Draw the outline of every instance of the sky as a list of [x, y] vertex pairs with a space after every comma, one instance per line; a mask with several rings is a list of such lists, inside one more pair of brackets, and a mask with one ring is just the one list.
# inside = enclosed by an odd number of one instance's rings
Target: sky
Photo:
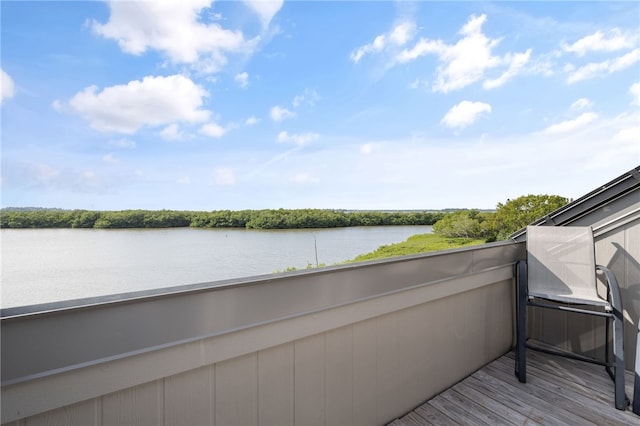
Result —
[[158, 1], [1, 1], [1, 27], [1, 122], [1, 206], [104, 210], [139, 209], [203, 210], [284, 208], [391, 209], [495, 208], [497, 203], [528, 194], [553, 194], [575, 199], [640, 165], [640, 4], [636, 1], [437, 2], [433, 1]]

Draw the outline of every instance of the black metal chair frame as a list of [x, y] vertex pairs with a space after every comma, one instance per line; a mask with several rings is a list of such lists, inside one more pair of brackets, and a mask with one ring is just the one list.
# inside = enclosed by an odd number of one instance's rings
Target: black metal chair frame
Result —
[[[517, 320], [516, 335], [516, 356], [515, 373], [521, 383], [526, 383], [526, 348], [605, 366], [606, 370], [614, 382], [615, 388], [615, 407], [620, 410], [626, 410], [629, 401], [625, 394], [623, 331], [624, 323], [622, 301], [617, 280], [614, 274], [607, 268], [598, 264], [595, 269], [604, 273], [607, 282], [608, 300], [612, 307], [612, 311], [598, 311], [583, 309], [579, 305], [569, 304], [558, 305], [537, 302], [538, 298], [532, 300], [528, 294], [527, 264], [526, 260], [519, 260], [515, 266], [515, 274], [517, 287], [516, 304], [516, 316]], [[559, 310], [581, 314], [604, 317], [606, 321], [605, 346], [605, 362], [566, 351], [547, 349], [527, 343], [527, 306], [531, 306]], [[609, 350], [609, 320], [613, 320], [613, 362], [610, 361]]]

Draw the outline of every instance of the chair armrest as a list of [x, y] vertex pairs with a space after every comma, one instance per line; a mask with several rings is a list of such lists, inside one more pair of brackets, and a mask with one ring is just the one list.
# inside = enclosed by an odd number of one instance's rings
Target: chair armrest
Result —
[[614, 310], [614, 312], [618, 311], [619, 315], [622, 316], [623, 309], [622, 305], [622, 301], [619, 287], [618, 282], [613, 272], [608, 268], [604, 266], [600, 265], [596, 265], [596, 270], [602, 271], [605, 276], [607, 283], [608, 291], [611, 298], [611, 304]]

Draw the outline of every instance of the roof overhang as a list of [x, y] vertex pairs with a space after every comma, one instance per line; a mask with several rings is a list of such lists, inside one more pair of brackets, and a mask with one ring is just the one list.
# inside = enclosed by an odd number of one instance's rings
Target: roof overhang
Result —
[[[633, 193], [640, 198], [640, 193], [636, 193], [640, 188], [640, 165], [613, 180], [599, 187], [585, 195], [575, 200], [539, 219], [529, 225], [554, 226], [566, 226], [586, 215], [618, 199], [628, 196]], [[510, 239], [517, 241], [522, 241], [526, 240], [526, 227], [510, 235]]]

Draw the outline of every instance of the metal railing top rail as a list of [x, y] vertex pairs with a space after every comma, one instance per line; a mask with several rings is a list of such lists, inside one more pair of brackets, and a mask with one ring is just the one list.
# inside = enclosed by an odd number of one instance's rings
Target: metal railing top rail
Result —
[[276, 273], [181, 285], [149, 289], [137, 291], [58, 301], [4, 308], [0, 308], [0, 320], [4, 320], [31, 315], [39, 315], [69, 310], [94, 308], [100, 306], [136, 302], [150, 299], [167, 297], [182, 294], [216, 291], [220, 291], [234, 287], [254, 286], [272, 282], [276, 280], [286, 280], [295, 279], [309, 275], [324, 274], [356, 268], [366, 268], [382, 264], [391, 264], [405, 262], [417, 259], [445, 256], [455, 253], [468, 252], [514, 244], [513, 240], [505, 240], [481, 245], [430, 252], [348, 264], [330, 266], [319, 268], [288, 272]]
[[2, 376], [3, 385], [100, 360], [172, 345], [206, 336], [218, 335], [301, 315], [305, 315], [422, 286], [458, 276], [465, 276], [508, 266], [523, 255], [523, 244], [506, 241], [465, 248], [313, 270], [234, 281], [221, 285], [182, 286], [160, 294], [143, 292], [113, 298], [82, 300], [83, 304], [46, 306], [48, 310], [34, 311], [34, 307], [26, 307], [21, 313], [14, 309], [14, 315], [2, 318], [1, 350]]

